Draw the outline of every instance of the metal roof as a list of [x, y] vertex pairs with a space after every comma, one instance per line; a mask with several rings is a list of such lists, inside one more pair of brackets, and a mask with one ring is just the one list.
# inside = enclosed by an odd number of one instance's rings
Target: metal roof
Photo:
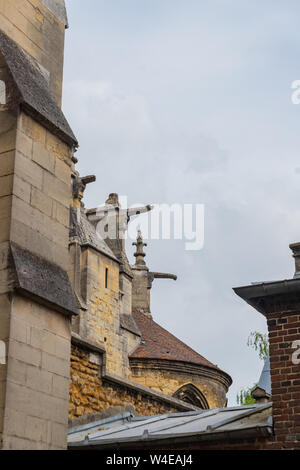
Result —
[[292, 295], [298, 298], [300, 293], [300, 277], [293, 277], [295, 278], [278, 281], [276, 281], [257, 283], [252, 283], [251, 285], [233, 288], [234, 292], [243, 299], [250, 305], [256, 309], [256, 310], [265, 315], [269, 311], [267, 310], [268, 304], [265, 302], [275, 296], [287, 295]]
[[270, 360], [269, 355], [268, 355], [266, 360], [260, 377], [259, 382], [257, 386], [261, 389], [265, 391], [267, 394], [271, 395], [271, 381], [270, 364]]
[[220, 438], [225, 432], [227, 437], [234, 434], [248, 432], [249, 436], [263, 435], [267, 436], [272, 434], [272, 419], [271, 415], [272, 405], [268, 404], [243, 406], [219, 409], [195, 411], [146, 417], [120, 416], [116, 417], [115, 425], [111, 420], [108, 424], [104, 422], [92, 423], [69, 431], [68, 443], [70, 448], [102, 448], [110, 446], [125, 446], [131, 444], [171, 440], [180, 438], [189, 440], [194, 437], [208, 439]]

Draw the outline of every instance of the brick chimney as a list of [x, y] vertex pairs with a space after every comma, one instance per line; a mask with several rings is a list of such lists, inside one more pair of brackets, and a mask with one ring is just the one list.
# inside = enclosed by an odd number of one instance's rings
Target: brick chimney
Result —
[[296, 267], [294, 278], [275, 282], [257, 283], [244, 287], [234, 288], [234, 292], [266, 317], [267, 321], [269, 336], [270, 362], [272, 392], [274, 432], [275, 438], [271, 445], [275, 448], [284, 449], [300, 449], [300, 443], [300, 257], [300, 243], [291, 244]]

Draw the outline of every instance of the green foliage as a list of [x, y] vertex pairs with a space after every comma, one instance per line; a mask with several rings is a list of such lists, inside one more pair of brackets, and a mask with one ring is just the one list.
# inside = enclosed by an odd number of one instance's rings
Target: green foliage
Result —
[[[268, 355], [269, 351], [268, 337], [267, 334], [263, 334], [259, 332], [255, 331], [251, 332], [248, 338], [247, 343], [248, 346], [253, 348], [257, 353], [258, 351], [259, 359], [265, 361]], [[255, 386], [243, 389], [238, 393], [236, 398], [238, 405], [248, 405], [256, 403], [255, 399], [251, 396], [251, 393], [258, 384], [253, 385]]]
[[257, 385], [256, 383], [254, 386], [247, 389], [244, 389], [240, 391], [236, 398], [237, 400], [237, 404], [240, 405], [246, 405], [255, 404], [256, 402], [256, 400], [252, 397], [251, 393], [255, 388]]
[[254, 348], [258, 353], [260, 359], [264, 361], [265, 361], [268, 355], [269, 349], [268, 339], [268, 335], [260, 333], [261, 332], [253, 331], [255, 332], [251, 332], [249, 336], [247, 341], [247, 345]]

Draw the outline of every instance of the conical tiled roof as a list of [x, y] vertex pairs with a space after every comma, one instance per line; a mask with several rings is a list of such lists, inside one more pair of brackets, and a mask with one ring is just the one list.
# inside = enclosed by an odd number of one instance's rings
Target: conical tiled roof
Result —
[[220, 370], [217, 366], [213, 364], [155, 322], [151, 317], [139, 312], [133, 312], [133, 316], [142, 336], [142, 342], [130, 356], [133, 359], [161, 359], [173, 361], [179, 361], [191, 363], [215, 369]]

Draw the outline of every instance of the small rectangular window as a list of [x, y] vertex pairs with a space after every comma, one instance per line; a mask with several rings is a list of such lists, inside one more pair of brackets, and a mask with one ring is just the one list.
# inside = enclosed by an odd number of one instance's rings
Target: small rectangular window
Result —
[[106, 268], [105, 271], [105, 288], [108, 288], [108, 268]]
[[4, 81], [2, 80], [0, 80], [0, 105], [6, 105], [6, 85]]

